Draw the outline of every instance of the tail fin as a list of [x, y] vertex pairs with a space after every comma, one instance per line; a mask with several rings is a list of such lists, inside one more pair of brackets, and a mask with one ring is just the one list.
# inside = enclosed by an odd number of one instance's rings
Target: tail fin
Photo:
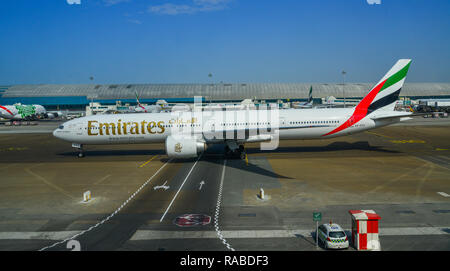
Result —
[[393, 111], [395, 106], [395, 102], [397, 101], [411, 63], [411, 59], [402, 59], [397, 61], [397, 62], [391, 69], [375, 86], [363, 99], [356, 107], [355, 112], [359, 114], [367, 115], [377, 110], [384, 110]]
[[136, 91], [135, 93], [136, 99], [138, 106], [141, 106], [139, 99], [138, 93]]
[[311, 104], [313, 99], [312, 94], [312, 84], [309, 91], [308, 104]]
[[345, 122], [329, 133], [322, 135], [325, 136], [332, 135], [345, 129], [355, 124], [368, 115], [377, 110], [393, 111], [400, 92], [406, 78], [407, 73], [411, 63], [411, 59], [400, 59], [391, 69], [369, 93], [361, 101], [356, 107], [351, 117]]

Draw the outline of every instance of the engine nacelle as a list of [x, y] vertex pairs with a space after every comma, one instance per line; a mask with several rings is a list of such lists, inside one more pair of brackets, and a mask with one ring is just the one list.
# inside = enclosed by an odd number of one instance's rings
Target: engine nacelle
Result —
[[165, 145], [167, 155], [171, 158], [194, 158], [207, 149], [206, 143], [200, 141], [196, 138], [192, 137], [178, 137], [168, 136], [166, 140]]
[[53, 119], [59, 115], [56, 113], [47, 113], [44, 115], [46, 117], [44, 118]]

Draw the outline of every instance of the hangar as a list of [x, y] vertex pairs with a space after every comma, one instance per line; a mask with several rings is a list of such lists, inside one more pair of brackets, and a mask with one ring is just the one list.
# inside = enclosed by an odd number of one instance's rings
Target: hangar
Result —
[[[163, 99], [170, 103], [183, 102], [192, 102], [194, 96], [202, 96], [206, 102], [239, 102], [246, 99], [264, 100], [268, 102], [281, 100], [286, 101], [303, 101], [307, 98], [310, 86], [313, 86], [313, 95], [315, 99], [324, 98], [332, 96], [338, 98], [360, 99], [366, 95], [373, 85], [373, 83], [253, 83], [223, 83], [219, 84], [95, 84], [29, 84], [6, 86], [0, 86], [0, 104], [11, 104], [18, 103], [29, 104], [33, 103], [42, 105], [50, 109], [83, 109], [92, 101], [107, 105], [118, 102], [136, 104], [135, 94], [138, 94], [142, 103], [155, 103], [158, 99]], [[450, 98], [450, 83], [406, 83], [400, 95], [412, 99], [437, 98]]]

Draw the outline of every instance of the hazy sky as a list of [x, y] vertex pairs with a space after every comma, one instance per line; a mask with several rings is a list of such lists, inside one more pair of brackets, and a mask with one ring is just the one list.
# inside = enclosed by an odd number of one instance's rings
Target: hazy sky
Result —
[[366, 0], [115, 0], [2, 0], [0, 4], [0, 85], [32, 83], [181, 83], [230, 82], [341, 82], [343, 68], [347, 73], [346, 82], [377, 82], [398, 58], [412, 58], [413, 62], [407, 82], [450, 82], [450, 0], [382, 0], [380, 4], [369, 5]]

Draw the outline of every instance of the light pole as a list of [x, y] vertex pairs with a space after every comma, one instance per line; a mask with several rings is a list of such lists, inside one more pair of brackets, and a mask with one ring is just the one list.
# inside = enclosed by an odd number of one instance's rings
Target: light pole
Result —
[[[208, 76], [211, 80], [211, 84], [212, 88], [214, 85], [214, 81], [212, 80], [213, 74], [211, 73], [209, 73]], [[213, 90], [209, 90], [211, 91], [209, 94], [210, 94], [209, 98], [209, 102], [211, 105], [211, 95], [212, 91]]]
[[213, 77], [212, 73], [209, 73], [208, 76], [211, 80], [210, 82], [212, 86], [214, 83], [212, 77]]
[[[91, 103], [90, 105], [92, 108], [93, 104], [93, 96], [91, 96]], [[94, 78], [95, 77], [91, 76], [89, 78], [92, 83], [94, 79]]]
[[346, 102], [344, 89], [345, 81], [345, 77], [346, 73], [343, 69], [342, 73], [343, 77], [343, 82], [342, 89], [344, 100], [344, 108], [346, 108]]

